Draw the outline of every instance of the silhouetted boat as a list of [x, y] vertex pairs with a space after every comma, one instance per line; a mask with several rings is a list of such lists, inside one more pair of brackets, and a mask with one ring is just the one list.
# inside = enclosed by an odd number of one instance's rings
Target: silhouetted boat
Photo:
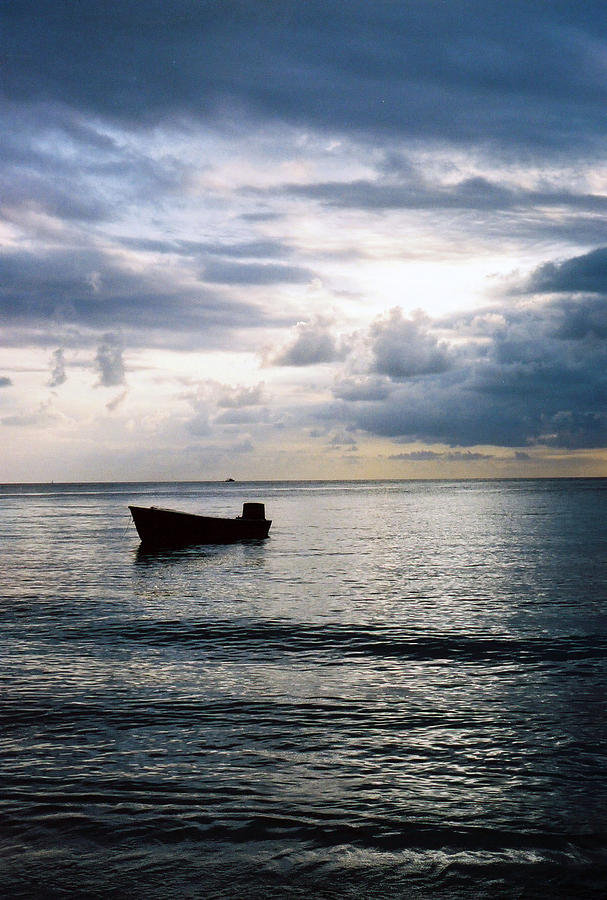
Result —
[[204, 544], [230, 543], [245, 540], [267, 538], [272, 521], [265, 518], [265, 507], [263, 503], [243, 503], [242, 517], [228, 518], [205, 516], [156, 507], [128, 506], [142, 544], [146, 547], [160, 548]]

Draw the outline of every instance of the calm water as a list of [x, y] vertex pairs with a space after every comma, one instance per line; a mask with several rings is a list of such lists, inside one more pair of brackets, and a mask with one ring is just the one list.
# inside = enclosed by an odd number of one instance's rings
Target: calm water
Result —
[[[604, 897], [607, 887], [607, 480], [468, 482], [0, 486], [0, 895], [11, 897], [397, 898], [520, 897]], [[144, 555], [127, 512], [128, 502], [238, 515], [243, 500], [263, 500], [274, 523], [267, 542]]]

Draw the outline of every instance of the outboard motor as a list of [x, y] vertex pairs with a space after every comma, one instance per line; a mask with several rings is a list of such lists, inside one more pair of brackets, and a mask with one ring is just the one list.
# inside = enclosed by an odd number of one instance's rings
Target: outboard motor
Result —
[[263, 503], [253, 502], [245, 502], [243, 505], [242, 518], [244, 519], [265, 520], [265, 506]]

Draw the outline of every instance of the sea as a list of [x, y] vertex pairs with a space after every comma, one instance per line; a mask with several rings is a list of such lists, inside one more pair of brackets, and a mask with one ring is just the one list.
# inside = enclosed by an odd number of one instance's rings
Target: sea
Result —
[[[314, 898], [605, 898], [607, 890], [607, 479], [449, 481], [65, 484], [0, 485], [0, 896], [8, 898]], [[269, 540], [150, 553], [142, 551], [127, 504], [163, 506], [214, 515], [239, 515], [244, 501], [263, 501], [272, 524]]]

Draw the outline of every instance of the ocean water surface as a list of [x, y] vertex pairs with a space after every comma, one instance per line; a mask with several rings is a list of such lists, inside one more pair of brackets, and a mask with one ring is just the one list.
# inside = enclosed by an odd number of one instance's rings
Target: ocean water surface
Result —
[[[403, 898], [526, 897], [604, 897], [607, 890], [607, 479], [479, 481], [8, 485], [0, 486], [0, 895], [8, 897]], [[142, 553], [126, 504], [159, 505], [213, 514], [237, 515], [246, 500], [262, 500], [273, 523], [268, 541], [154, 553]]]

